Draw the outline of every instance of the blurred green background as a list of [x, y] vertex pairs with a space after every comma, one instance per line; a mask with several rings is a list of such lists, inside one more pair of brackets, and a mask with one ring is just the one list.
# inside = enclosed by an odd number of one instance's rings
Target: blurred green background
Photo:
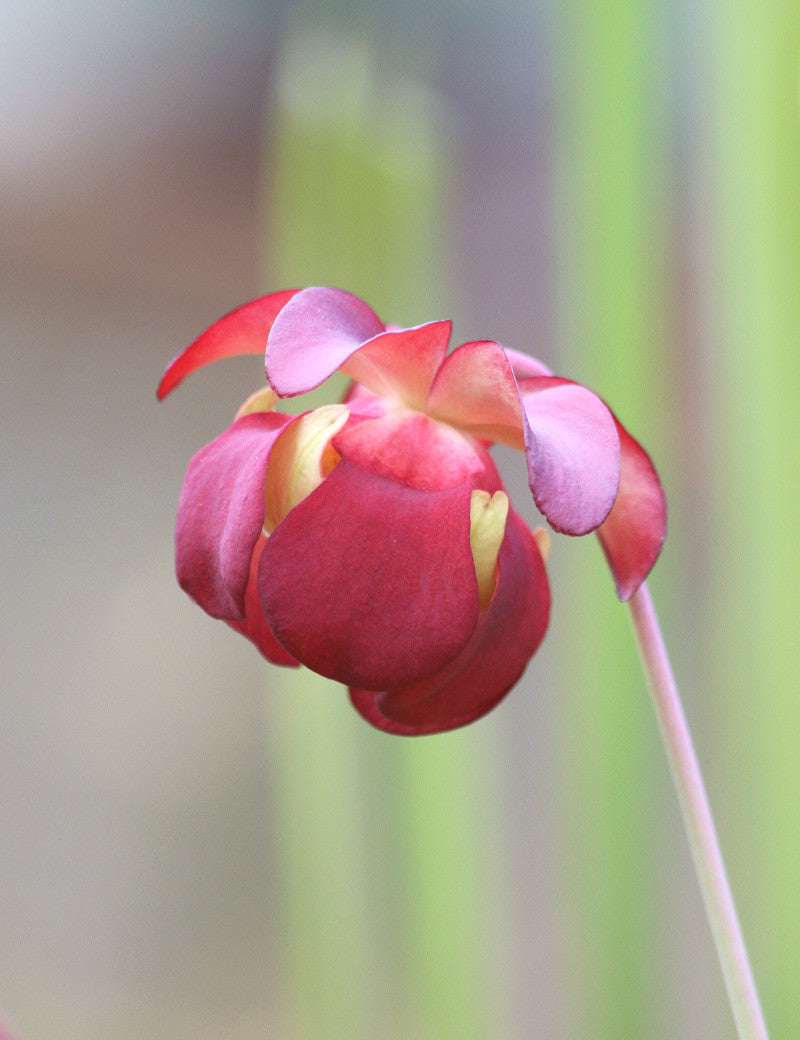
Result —
[[[549, 566], [554, 602], [550, 634], [516, 690], [483, 722], [447, 736], [404, 741], [369, 729], [334, 684], [267, 666], [240, 638], [196, 609], [173, 582], [172, 527], [183, 470], [194, 451], [221, 431], [264, 374], [257, 358], [232, 361], [197, 374], [162, 406], [153, 391], [166, 362], [221, 313], [263, 292], [296, 284], [335, 284], [364, 295], [386, 321], [411, 324], [452, 316], [456, 341], [493, 337], [598, 390], [651, 452], [668, 491], [670, 535], [651, 582], [701, 759], [772, 1036], [800, 1035], [800, 712], [796, 594], [800, 361], [800, 11], [795, 0], [646, 3], [642, 0], [401, 3], [151, 3], [48, 0], [0, 12], [0, 395], [2, 518], [0, 538], [0, 1006], [21, 1040], [189, 1040], [450, 1040], [729, 1038], [734, 1032], [631, 635], [595, 540], [555, 537]], [[497, 454], [518, 509], [536, 524], [520, 456]]]

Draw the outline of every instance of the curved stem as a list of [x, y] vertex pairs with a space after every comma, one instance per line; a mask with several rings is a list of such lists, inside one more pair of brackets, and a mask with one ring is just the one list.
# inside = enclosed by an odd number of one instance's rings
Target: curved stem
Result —
[[629, 601], [631, 616], [676, 789], [710, 925], [740, 1040], [768, 1040], [768, 1035], [724, 865], [702, 777], [654, 607], [646, 584], [642, 584]]

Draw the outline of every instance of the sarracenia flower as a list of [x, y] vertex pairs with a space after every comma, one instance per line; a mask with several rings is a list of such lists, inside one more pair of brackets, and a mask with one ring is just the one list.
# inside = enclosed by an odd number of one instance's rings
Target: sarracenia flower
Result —
[[[242, 306], [215, 323], [169, 365], [158, 390], [161, 399], [194, 369], [229, 355], [264, 352], [267, 384], [244, 404], [232, 425], [194, 457], [185, 476], [176, 523], [176, 565], [179, 584], [204, 610], [247, 636], [275, 664], [306, 666], [348, 686], [354, 707], [374, 726], [399, 735], [440, 732], [466, 724], [492, 709], [519, 679], [547, 630], [550, 597], [544, 562], [548, 539], [544, 529], [532, 533], [510, 504], [487, 447], [496, 442], [524, 451], [534, 502], [554, 530], [575, 536], [597, 531], [622, 600], [630, 597], [655, 563], [665, 534], [665, 500], [648, 455], [593, 392], [552, 374], [541, 362], [490, 341], [468, 342], [447, 355], [451, 323], [435, 322], [408, 329], [388, 328], [361, 299], [337, 289], [311, 288], [275, 293]], [[311, 391], [339, 369], [354, 380], [345, 400], [294, 417], [273, 410], [277, 400]]]

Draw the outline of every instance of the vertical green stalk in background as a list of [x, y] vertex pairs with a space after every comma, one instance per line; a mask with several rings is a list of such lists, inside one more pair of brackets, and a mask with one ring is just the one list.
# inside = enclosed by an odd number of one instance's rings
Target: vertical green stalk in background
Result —
[[797, 446], [800, 441], [800, 106], [798, 96], [800, 53], [800, 9], [795, 0], [719, 0], [712, 5], [713, 21], [706, 22], [715, 79], [711, 190], [716, 204], [718, 337], [713, 360], [720, 398], [722, 467], [719, 474], [727, 536], [714, 547], [725, 627], [716, 648], [720, 657], [719, 724], [730, 733], [737, 761], [725, 763], [736, 801], [726, 808], [738, 842], [730, 867], [768, 1021], [775, 1037], [800, 1036], [800, 724], [798, 610], [800, 485]]
[[[354, 714], [344, 689], [303, 669], [295, 674], [270, 671], [268, 762], [275, 803], [271, 824], [283, 886], [287, 976], [282, 992], [292, 1040], [372, 1040], [378, 1036], [433, 1040], [446, 1036], [482, 1040], [493, 1033], [486, 1011], [490, 955], [483, 940], [481, 910], [486, 904], [475, 821], [489, 822], [476, 796], [474, 774], [478, 756], [486, 769], [484, 740], [467, 735], [410, 740], [374, 732]], [[445, 155], [433, 127], [430, 100], [419, 88], [377, 80], [372, 48], [324, 33], [302, 37], [286, 47], [276, 95], [275, 120], [266, 157], [269, 192], [267, 272], [269, 287], [329, 283], [362, 295], [386, 321], [415, 324], [443, 314], [441, 237]], [[337, 392], [326, 385], [324, 400]]]
[[[574, 0], [556, 7], [556, 76], [554, 125], [557, 153], [554, 187], [557, 198], [562, 366], [609, 399], [620, 418], [652, 451], [658, 443], [660, 375], [663, 366], [662, 289], [658, 264], [664, 246], [658, 169], [664, 147], [658, 132], [664, 121], [658, 105], [659, 42], [651, 4], [645, 0]], [[598, 546], [569, 546], [581, 578], [568, 604], [562, 594], [561, 614], [569, 620], [569, 653], [563, 654], [564, 712], [562, 739], [571, 881], [576, 891], [572, 939], [577, 980], [571, 996], [578, 1020], [569, 1035], [635, 1040], [666, 1032], [653, 1013], [655, 989], [652, 936], [656, 903], [651, 891], [659, 882], [652, 848], [657, 838], [651, 814], [653, 763], [663, 767], [625, 615], [615, 597]]]

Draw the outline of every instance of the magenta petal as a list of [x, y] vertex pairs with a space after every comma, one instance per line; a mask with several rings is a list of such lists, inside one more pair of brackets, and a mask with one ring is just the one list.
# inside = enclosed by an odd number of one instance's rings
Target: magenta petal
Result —
[[315, 671], [351, 686], [381, 689], [418, 681], [440, 670], [459, 653], [471, 635], [478, 618], [478, 591], [470, 545], [470, 483], [442, 490], [422, 491], [362, 470], [343, 459], [318, 488], [292, 510], [267, 539], [259, 570], [259, 593], [269, 626], [283, 646], [296, 658]]
[[271, 412], [250, 414], [238, 420], [222, 434], [199, 451], [189, 464], [181, 492], [176, 523], [176, 569], [179, 585], [212, 617], [241, 622], [246, 619], [245, 598], [253, 552], [261, 533], [265, 509], [264, 481], [270, 450], [279, 433], [293, 417]]
[[298, 667], [299, 663], [278, 642], [268, 626], [258, 595], [258, 570], [261, 556], [266, 539], [262, 534], [257, 543], [252, 556], [247, 587], [244, 599], [244, 621], [228, 621], [230, 627], [251, 640], [267, 660], [277, 665]]
[[616, 419], [621, 447], [621, 470], [619, 492], [609, 516], [598, 529], [597, 533], [613, 574], [619, 599], [625, 601], [629, 599], [649, 573], [658, 557], [666, 535], [666, 499], [657, 474], [647, 453]]
[[227, 357], [245, 354], [264, 354], [266, 347], [268, 334], [277, 315], [298, 290], [285, 290], [259, 298], [234, 310], [213, 324], [169, 364], [158, 387], [157, 394], [159, 401], [168, 395], [184, 378], [197, 369], [210, 363]]
[[418, 735], [442, 732], [467, 724], [482, 716], [498, 704], [520, 678], [528, 662], [538, 647], [547, 629], [550, 600], [547, 578], [537, 543], [519, 516], [511, 510], [509, 514], [505, 537], [498, 556], [499, 576], [494, 599], [480, 618], [471, 638], [459, 655], [439, 673], [423, 681], [388, 692], [378, 693], [352, 688], [350, 694], [353, 704], [364, 718], [379, 729], [398, 735]]
[[620, 443], [614, 418], [604, 402], [587, 388], [560, 378], [541, 377], [526, 380], [520, 387], [527, 420], [525, 446], [530, 486], [538, 507], [556, 531], [572, 535], [582, 535], [597, 528], [609, 514], [618, 490], [620, 475]]
[[281, 311], [271, 329], [266, 346], [266, 371], [268, 382], [280, 396], [292, 396], [306, 392], [318, 386], [343, 364], [351, 354], [369, 340], [385, 331], [384, 325], [367, 304], [352, 294], [333, 288], [312, 287], [299, 291]]

